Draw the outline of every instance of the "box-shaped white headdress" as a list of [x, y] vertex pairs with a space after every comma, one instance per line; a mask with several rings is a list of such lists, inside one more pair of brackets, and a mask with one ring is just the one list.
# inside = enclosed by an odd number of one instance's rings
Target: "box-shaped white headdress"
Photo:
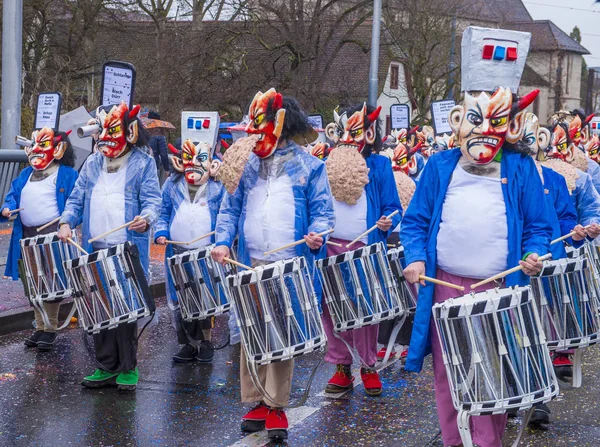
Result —
[[513, 93], [517, 92], [525, 65], [531, 39], [530, 33], [509, 30], [484, 28], [471, 26], [464, 31], [462, 41], [462, 70], [461, 91], [494, 91], [499, 87], [509, 88]]

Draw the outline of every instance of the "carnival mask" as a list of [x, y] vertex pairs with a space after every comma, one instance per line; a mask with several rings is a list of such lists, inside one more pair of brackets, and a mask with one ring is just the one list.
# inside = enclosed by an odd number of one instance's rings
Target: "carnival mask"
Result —
[[401, 171], [410, 176], [416, 175], [418, 170], [417, 161], [414, 155], [422, 146], [419, 142], [410, 152], [408, 148], [404, 143], [399, 143], [393, 151], [392, 168], [395, 171]]
[[532, 113], [527, 113], [525, 117], [525, 122], [524, 124], [525, 128], [522, 141], [529, 147], [531, 155], [539, 161], [545, 161], [545, 151], [549, 144], [551, 139], [551, 135], [548, 129], [540, 126], [539, 123], [538, 117]]
[[[139, 105], [134, 106], [130, 112], [127, 105], [123, 100], [121, 104], [113, 106], [108, 113], [100, 107], [97, 112], [97, 116], [101, 129], [101, 133], [97, 142], [97, 149], [105, 156], [109, 158], [117, 158], [125, 153], [129, 145], [133, 145], [137, 142], [139, 133], [138, 122], [134, 119], [137, 115], [140, 109]], [[130, 121], [130, 125], [126, 125], [126, 121]]]
[[596, 114], [591, 114], [582, 122], [580, 116], [575, 113], [573, 117], [569, 122], [569, 136], [573, 144], [578, 147], [587, 143], [589, 139], [588, 125], [591, 120]]
[[551, 158], [556, 158], [570, 163], [574, 160], [573, 146], [569, 143], [568, 132], [565, 124], [557, 124], [554, 129], [552, 136], [551, 145], [548, 155]]
[[216, 160], [210, 161], [210, 145], [204, 142], [194, 144], [191, 139], [186, 139], [182, 145], [182, 150], [178, 150], [173, 146], [169, 144], [170, 151], [175, 155], [171, 157], [171, 162], [175, 170], [183, 174], [187, 182], [192, 185], [202, 185], [206, 183], [210, 176], [215, 176], [219, 170], [220, 162]]
[[586, 153], [588, 157], [598, 163], [600, 163], [600, 139], [597, 134], [593, 134], [589, 140], [586, 146]]
[[249, 111], [249, 117], [250, 121], [246, 127], [246, 133], [260, 135], [260, 137], [253, 152], [259, 157], [264, 158], [271, 156], [276, 149], [283, 127], [285, 115], [285, 109], [283, 109], [283, 97], [273, 88], [264, 93], [259, 91], [255, 96], [251, 104]]
[[322, 160], [326, 158], [328, 156], [331, 149], [328, 143], [320, 142], [319, 142], [310, 148], [310, 154]]
[[[68, 146], [68, 142], [62, 140], [61, 135], [55, 136], [54, 130], [48, 127], [43, 127], [42, 129], [33, 131], [32, 136], [33, 146], [25, 149], [31, 167], [35, 170], [43, 170], [50, 166], [54, 160], [58, 160], [62, 158]], [[71, 132], [69, 131], [67, 135]]]
[[521, 139], [524, 129], [524, 109], [540, 94], [537, 89], [514, 104], [510, 89], [500, 87], [490, 96], [486, 91], [478, 94], [465, 93], [464, 104], [455, 106], [450, 113], [450, 124], [455, 134], [462, 153], [470, 162], [477, 164], [486, 164], [491, 162], [496, 156], [506, 141], [513, 144]]
[[343, 132], [338, 141], [336, 147], [345, 147], [355, 149], [361, 154], [366, 145], [371, 145], [375, 143], [377, 132], [377, 120], [382, 107], [378, 107], [373, 113], [367, 114], [367, 106], [364, 102], [362, 109], [354, 113], [348, 118], [346, 112], [339, 117], [334, 110], [334, 118], [338, 128], [343, 127]]

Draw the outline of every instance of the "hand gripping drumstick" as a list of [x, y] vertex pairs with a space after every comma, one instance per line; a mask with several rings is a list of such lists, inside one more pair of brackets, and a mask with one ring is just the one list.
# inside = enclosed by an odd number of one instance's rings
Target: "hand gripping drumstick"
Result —
[[61, 216], [60, 216], [47, 223], [38, 228], [37, 227], [37, 232], [40, 232], [50, 226], [60, 221]]
[[190, 245], [200, 240], [213, 235], [215, 234], [215, 231], [211, 231], [213, 232], [208, 233], [197, 238], [191, 241], [186, 242], [166, 240], [165, 242], [166, 244], [179, 245]]
[[[374, 225], [365, 232], [360, 235], [348, 244], [347, 245], [348, 248], [370, 233], [376, 229], [377, 229], [377, 225]], [[389, 220], [401, 211], [397, 210], [386, 216]]]
[[68, 236], [67, 241], [74, 246], [84, 254], [86, 254], [84, 255], [90, 254], [78, 244], [70, 237], [69, 238]]
[[[471, 290], [481, 286], [489, 283], [498, 279], [503, 278], [508, 275], [519, 271], [523, 269], [523, 266], [520, 265], [497, 274], [489, 278], [479, 282], [471, 285]], [[552, 255], [549, 253], [538, 258], [539, 261], [544, 261], [552, 258]]]
[[9, 215], [11, 215], [19, 212], [25, 209], [23, 208], [16, 208], [18, 209], [10, 210], [8, 211]]
[[464, 286], [461, 286], [457, 285], [444, 281], [429, 277], [423, 275], [419, 275], [419, 279], [425, 281], [435, 284], [451, 288], [465, 292], [464, 291]]
[[[266, 256], [279, 251], [299, 245], [306, 243], [306, 239], [303, 239], [296, 241], [277, 248], [266, 252], [263, 254]], [[318, 236], [322, 237], [326, 235], [334, 232], [334, 228], [317, 234], [317, 236]]]
[[[552, 241], [551, 240], [551, 245], [552, 245], [567, 239], [577, 234], [577, 231], [573, 231], [563, 236]], [[584, 229], [589, 229], [587, 228], [591, 227], [591, 224], [586, 226], [585, 225]]]
[[[133, 220], [126, 223], [120, 226], [106, 232], [88, 240], [88, 243], [92, 243], [100, 239], [104, 238], [104, 237], [113, 233], [129, 226], [135, 222], [140, 219], [133, 219]], [[139, 217], [141, 219], [145, 219], [149, 216], [145, 215], [144, 215]]]

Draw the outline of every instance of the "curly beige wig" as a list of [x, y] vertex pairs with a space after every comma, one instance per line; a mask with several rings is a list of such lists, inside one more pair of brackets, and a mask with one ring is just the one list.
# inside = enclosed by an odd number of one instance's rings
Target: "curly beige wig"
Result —
[[402, 208], [405, 214], [416, 190], [416, 185], [414, 181], [407, 175], [401, 171], [394, 171], [394, 177], [396, 185]]
[[326, 167], [333, 196], [337, 200], [351, 205], [355, 205], [361, 196], [365, 185], [369, 183], [368, 170], [364, 157], [357, 150], [350, 148], [339, 147], [332, 149], [326, 162]]
[[233, 194], [237, 189], [250, 155], [255, 147], [260, 135], [252, 135], [238, 140], [227, 149], [223, 157], [223, 161], [219, 170], [218, 174], [224, 186], [228, 193]]
[[576, 167], [566, 162], [559, 159], [548, 159], [540, 164], [551, 169], [564, 177], [570, 194], [572, 194], [576, 187], [576, 181], [579, 176]]

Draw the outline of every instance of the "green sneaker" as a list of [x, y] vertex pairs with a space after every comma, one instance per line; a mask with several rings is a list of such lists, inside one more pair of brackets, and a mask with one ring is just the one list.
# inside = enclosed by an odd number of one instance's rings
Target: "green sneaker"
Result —
[[121, 372], [116, 379], [116, 383], [119, 391], [124, 393], [129, 392], [135, 391], [139, 378], [139, 372], [137, 366], [134, 370], [127, 371], [125, 372]]
[[116, 378], [118, 375], [118, 373], [113, 373], [105, 371], [100, 369], [96, 369], [93, 375], [87, 376], [82, 380], [81, 385], [87, 388], [94, 389], [108, 387], [112, 387], [116, 386]]

